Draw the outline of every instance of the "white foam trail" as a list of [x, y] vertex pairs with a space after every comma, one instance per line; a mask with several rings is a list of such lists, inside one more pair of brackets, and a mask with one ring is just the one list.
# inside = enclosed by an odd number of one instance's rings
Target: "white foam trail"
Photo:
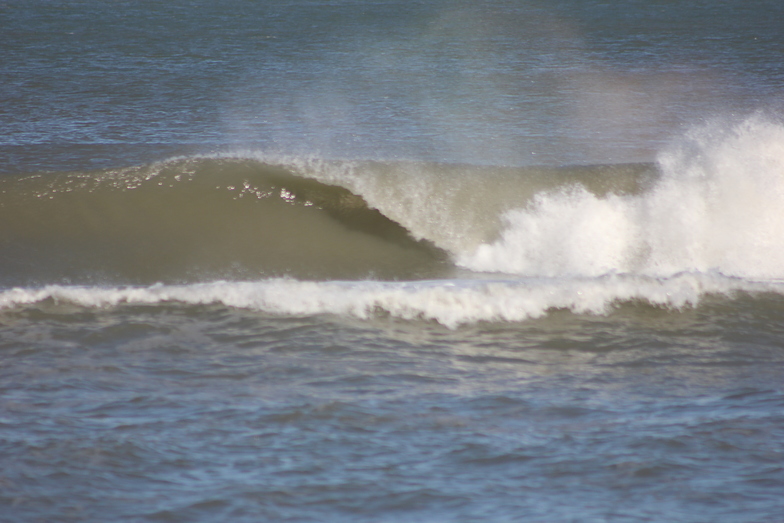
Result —
[[38, 289], [16, 288], [0, 292], [0, 310], [40, 303], [48, 300], [92, 308], [106, 308], [125, 304], [148, 305], [175, 302], [195, 305], [217, 304], [275, 314], [304, 316], [330, 314], [368, 319], [380, 313], [401, 319], [435, 321], [451, 328], [464, 324], [486, 321], [514, 322], [543, 316], [552, 309], [570, 310], [576, 313], [607, 314], [616, 303], [638, 300], [657, 306], [678, 309], [697, 305], [706, 294], [731, 295], [738, 291], [784, 293], [784, 284], [753, 282], [716, 275], [685, 273], [665, 279], [624, 275], [612, 275], [596, 278], [552, 279], [533, 279], [506, 281], [455, 280], [412, 282], [307, 282], [285, 279], [250, 282], [219, 282], [185, 285], [156, 285], [148, 287], [85, 287], [53, 285]]
[[689, 132], [681, 143], [663, 152], [658, 159], [662, 177], [652, 189], [642, 195], [597, 197], [581, 187], [571, 187], [555, 192], [541, 193], [526, 207], [507, 212], [504, 216], [506, 227], [498, 241], [479, 246], [475, 251], [458, 255], [458, 263], [473, 270], [527, 275], [557, 276], [570, 275], [595, 276], [613, 271], [661, 276], [686, 271], [716, 271], [729, 275], [753, 278], [780, 278], [784, 276], [784, 132], [784, 126], [758, 115], [734, 126], [709, 125]]

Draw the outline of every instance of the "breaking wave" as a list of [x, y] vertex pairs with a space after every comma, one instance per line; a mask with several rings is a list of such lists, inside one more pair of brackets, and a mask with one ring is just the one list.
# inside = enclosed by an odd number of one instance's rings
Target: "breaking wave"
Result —
[[215, 303], [285, 314], [339, 313], [363, 318], [381, 311], [395, 317], [432, 319], [452, 327], [470, 321], [514, 321], [542, 315], [552, 308], [602, 314], [620, 302], [639, 301], [674, 309], [695, 305], [705, 294], [731, 295], [739, 291], [783, 293], [784, 262], [784, 126], [758, 114], [734, 125], [712, 124], [695, 129], [661, 153], [655, 164], [523, 168], [394, 162], [331, 161], [309, 158], [277, 158], [252, 152], [175, 159], [150, 165], [88, 173], [41, 173], [0, 179], [0, 285], [0, 308], [48, 300], [64, 300], [87, 306], [156, 302]]
[[784, 278], [784, 162], [784, 126], [756, 115], [735, 126], [710, 125], [695, 129], [658, 157], [659, 178], [646, 191], [636, 194], [613, 194], [598, 196], [578, 184], [538, 193], [528, 205], [508, 211], [503, 215], [504, 229], [500, 237], [458, 257], [460, 264], [475, 270], [546, 276], [582, 275], [595, 276], [611, 272], [667, 276], [683, 271], [715, 271], [728, 275], [749, 278]]
[[502, 212], [522, 204], [541, 190], [577, 182], [587, 184], [600, 196], [612, 191], [633, 191], [652, 168], [643, 165], [521, 169], [411, 163], [346, 162], [296, 158], [272, 159], [249, 153], [209, 157], [182, 158], [138, 167], [82, 173], [44, 173], [0, 179], [0, 247], [3, 256], [2, 283], [20, 284], [66, 281], [84, 283], [135, 283], [201, 281], [219, 278], [240, 279], [288, 276], [303, 279], [416, 279], [450, 276], [454, 271], [453, 258], [499, 236]]
[[134, 168], [87, 173], [46, 174], [0, 179], [0, 245], [3, 258], [2, 279], [19, 284], [57, 281], [146, 283], [160, 281], [195, 281], [218, 278], [250, 278], [288, 276], [311, 279], [408, 278], [440, 275], [447, 256], [429, 242], [414, 240], [405, 228], [368, 206], [363, 198], [341, 187], [298, 176], [289, 168], [248, 159], [188, 158]]

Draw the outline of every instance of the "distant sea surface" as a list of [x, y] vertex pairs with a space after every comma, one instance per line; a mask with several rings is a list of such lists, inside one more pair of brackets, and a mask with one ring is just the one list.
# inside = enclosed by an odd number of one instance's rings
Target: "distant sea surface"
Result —
[[784, 328], [784, 2], [721, 0], [700, 2], [300, 0], [203, 2], [11, 0], [0, 3], [0, 521], [319, 522], [784, 522]]

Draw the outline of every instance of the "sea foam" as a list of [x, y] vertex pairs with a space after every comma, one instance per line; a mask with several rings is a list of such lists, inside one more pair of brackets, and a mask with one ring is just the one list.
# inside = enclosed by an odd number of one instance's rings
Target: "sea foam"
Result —
[[609, 313], [616, 304], [636, 301], [675, 310], [696, 306], [707, 295], [732, 296], [739, 292], [765, 292], [784, 293], [784, 284], [773, 282], [754, 282], [712, 274], [684, 273], [668, 278], [656, 278], [626, 275], [609, 275], [597, 278], [538, 278], [515, 280], [437, 280], [414, 282], [341, 281], [323, 282], [278, 279], [253, 282], [217, 282], [183, 285], [156, 285], [144, 287], [91, 287], [54, 285], [36, 289], [16, 288], [0, 292], [0, 310], [50, 303], [67, 304], [90, 308], [108, 308], [126, 305], [157, 305], [167, 303], [202, 305], [216, 304], [273, 314], [303, 316], [328, 314], [358, 318], [364, 320], [386, 315], [405, 320], [434, 321], [451, 328], [482, 321], [521, 321], [542, 316], [553, 310], [568, 310], [575, 313], [600, 315]]

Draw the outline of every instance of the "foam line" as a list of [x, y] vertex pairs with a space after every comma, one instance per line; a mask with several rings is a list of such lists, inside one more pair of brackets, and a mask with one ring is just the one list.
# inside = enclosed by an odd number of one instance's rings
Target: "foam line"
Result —
[[482, 321], [500, 321], [513, 322], [540, 317], [555, 309], [567, 310], [581, 314], [608, 314], [616, 304], [637, 301], [675, 310], [696, 306], [707, 295], [731, 296], [738, 292], [772, 292], [784, 294], [784, 284], [777, 282], [753, 282], [715, 274], [683, 273], [670, 278], [655, 278], [627, 275], [608, 275], [597, 278], [544, 278], [517, 280], [439, 280], [416, 282], [314, 282], [280, 279], [251, 282], [216, 282], [185, 285], [156, 285], [145, 287], [91, 287], [54, 285], [36, 289], [16, 288], [0, 292], [0, 310], [40, 304], [51, 301], [91, 308], [109, 308], [124, 305], [154, 305], [177, 302], [193, 305], [217, 304], [275, 314], [301, 316], [329, 314], [365, 319], [384, 313], [399, 319], [434, 321], [451, 328]]

